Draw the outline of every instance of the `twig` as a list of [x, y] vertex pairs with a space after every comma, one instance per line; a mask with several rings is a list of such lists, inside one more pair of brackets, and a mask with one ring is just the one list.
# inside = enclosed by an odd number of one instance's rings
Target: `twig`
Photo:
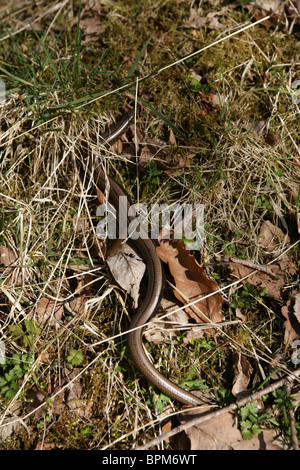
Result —
[[225, 258], [224, 261], [227, 261], [242, 265], [264, 273], [274, 277], [277, 275], [273, 272], [271, 267], [267, 265], [260, 265], [251, 261], [252, 260], [245, 260], [237, 258]]
[[[294, 411], [293, 409], [289, 409], [288, 413], [289, 417], [291, 431], [291, 435], [292, 443], [294, 450], [299, 450], [299, 442], [297, 436], [295, 424], [295, 418]], [[286, 386], [287, 391], [290, 396], [291, 393], [291, 387], [289, 382]]]
[[298, 368], [289, 376], [282, 378], [270, 385], [260, 390], [255, 392], [249, 396], [243, 398], [232, 404], [228, 406], [194, 418], [188, 422], [180, 425], [170, 431], [163, 434], [149, 441], [145, 444], [134, 448], [136, 450], [144, 450], [149, 448], [155, 446], [164, 440], [169, 438], [193, 426], [198, 425], [210, 420], [218, 417], [223, 414], [233, 411], [246, 404], [253, 400], [255, 400], [283, 386], [287, 386], [296, 378], [300, 376], [300, 368]]

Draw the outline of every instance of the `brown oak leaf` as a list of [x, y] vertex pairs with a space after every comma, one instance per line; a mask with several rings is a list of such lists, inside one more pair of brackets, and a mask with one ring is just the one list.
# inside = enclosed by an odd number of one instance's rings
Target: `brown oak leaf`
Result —
[[[222, 310], [222, 298], [221, 294], [216, 292], [218, 288], [217, 283], [209, 279], [206, 275], [204, 270], [196, 260], [194, 256], [186, 249], [183, 242], [167, 240], [159, 240], [160, 246], [156, 248], [159, 257], [168, 264], [171, 273], [174, 278], [176, 287], [174, 291], [174, 296], [184, 304], [196, 302], [192, 305], [185, 307], [185, 311], [194, 319], [199, 323], [214, 322], [219, 322], [223, 319]], [[217, 293], [200, 300], [204, 297], [215, 292]]]

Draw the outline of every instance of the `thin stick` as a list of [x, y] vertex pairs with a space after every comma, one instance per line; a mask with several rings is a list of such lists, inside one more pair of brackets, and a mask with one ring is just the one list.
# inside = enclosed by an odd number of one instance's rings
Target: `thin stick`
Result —
[[238, 258], [229, 258], [225, 257], [222, 261], [236, 263], [234, 264], [239, 264], [249, 268], [254, 269], [257, 271], [262, 272], [268, 275], [275, 277], [276, 275], [272, 270], [272, 268], [266, 265], [260, 265], [251, 261], [252, 260], [245, 260]]
[[[169, 438], [193, 426], [201, 424], [210, 420], [218, 417], [226, 413], [233, 411], [246, 404], [253, 400], [253, 401], [267, 394], [272, 392], [280, 387], [289, 385], [294, 379], [300, 376], [300, 368], [298, 368], [290, 375], [280, 379], [267, 387], [239, 400], [235, 403], [223, 408], [204, 415], [196, 417], [184, 424], [178, 426], [170, 431], [163, 434], [149, 441], [145, 444], [141, 446], [135, 447], [136, 450], [144, 450], [157, 445], [164, 440]], [[197, 410], [197, 407], [193, 408]]]
[[[295, 418], [294, 411], [293, 409], [289, 409], [288, 412], [290, 424], [291, 434], [291, 438], [294, 451], [295, 450], [299, 450], [299, 442], [297, 436], [295, 424]], [[290, 396], [291, 393], [291, 386], [289, 382], [286, 386], [287, 391]]]

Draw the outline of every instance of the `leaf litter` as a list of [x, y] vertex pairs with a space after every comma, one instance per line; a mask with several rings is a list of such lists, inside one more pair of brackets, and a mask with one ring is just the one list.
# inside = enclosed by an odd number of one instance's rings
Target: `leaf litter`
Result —
[[[198, 323], [204, 323], [211, 322], [216, 323], [222, 321], [223, 317], [222, 312], [222, 298], [221, 294], [216, 292], [218, 288], [217, 282], [209, 279], [206, 275], [204, 270], [185, 246], [184, 242], [160, 239], [159, 244], [156, 250], [160, 258], [167, 264], [174, 279], [176, 288], [173, 291], [176, 298], [182, 303], [187, 314]], [[205, 298], [208, 295], [215, 292], [215, 294]], [[185, 305], [193, 302], [193, 305], [185, 306]]]

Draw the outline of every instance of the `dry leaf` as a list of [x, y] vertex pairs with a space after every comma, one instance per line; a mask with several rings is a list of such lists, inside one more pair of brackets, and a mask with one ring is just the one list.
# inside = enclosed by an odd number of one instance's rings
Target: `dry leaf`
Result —
[[43, 297], [38, 300], [36, 304], [34, 314], [34, 318], [38, 321], [39, 325], [49, 321], [50, 325], [60, 321], [64, 310], [63, 302], [54, 301]]
[[75, 313], [82, 315], [85, 311], [86, 300], [87, 300], [85, 296], [76, 296], [76, 297], [72, 299], [69, 303], [71, 310]]
[[65, 402], [67, 407], [69, 411], [84, 419], [91, 419], [92, 417], [93, 400], [87, 400], [83, 398], [83, 391], [80, 374], [81, 370], [80, 368], [74, 368], [70, 371], [69, 369], [65, 368], [63, 374], [65, 378], [67, 383], [69, 383], [68, 390], [66, 394], [66, 398]]
[[4, 246], [0, 246], [0, 255], [1, 263], [4, 264], [5, 267], [10, 267], [17, 261], [18, 257], [18, 255], [16, 255], [14, 251]]
[[294, 316], [295, 316], [299, 324], [300, 324], [300, 293], [297, 293], [295, 296], [294, 312]]
[[[40, 389], [35, 383], [29, 390], [27, 395], [28, 401], [26, 404], [26, 412], [32, 414], [32, 418], [36, 421], [40, 419], [44, 414], [45, 411], [43, 407], [40, 406], [53, 394], [57, 393], [60, 389], [60, 387], [57, 387], [51, 390], [51, 386], [49, 383], [47, 391]], [[62, 394], [58, 394], [55, 398], [52, 404], [52, 412], [59, 414], [59, 413], [64, 406], [64, 398]]]
[[249, 13], [254, 15], [255, 20], [259, 20], [271, 14], [271, 17], [261, 23], [262, 26], [275, 28], [279, 30], [283, 30], [289, 34], [293, 33], [297, 38], [299, 35], [299, 28], [300, 24], [299, 13], [299, 2], [294, 2], [294, 5], [290, 4], [293, 2], [284, 2], [281, 0], [270, 0], [266, 1], [262, 0], [256, 0], [255, 4], [248, 2], [244, 7], [248, 9]]
[[264, 135], [264, 141], [267, 145], [272, 146], [272, 147], [277, 145], [278, 143], [279, 145], [280, 140], [279, 136], [276, 134], [270, 133], [268, 133]]
[[252, 134], [256, 139], [257, 140], [270, 146], [274, 146], [278, 144], [280, 140], [278, 135], [268, 132], [263, 132], [267, 125], [267, 121], [257, 121], [259, 122], [250, 123], [244, 126], [246, 129], [250, 129]]
[[[271, 430], [263, 430], [258, 436], [254, 436], [251, 440], [244, 440], [239, 430], [236, 426], [235, 414], [232, 412], [227, 412], [200, 424], [186, 429], [186, 433], [190, 441], [190, 450], [281, 450], [281, 448], [275, 441], [277, 436], [275, 431]], [[191, 420], [196, 413], [189, 412]], [[186, 413], [183, 420], [188, 421]]]
[[56, 449], [58, 447], [56, 443], [55, 442], [51, 442], [45, 441], [43, 438], [43, 440], [38, 442], [35, 447], [34, 450], [37, 450], [44, 451]]
[[[177, 341], [178, 331], [181, 325], [187, 325], [189, 318], [183, 309], [178, 310], [178, 306], [175, 303], [163, 298], [160, 303], [157, 314], [151, 318], [151, 322], [146, 327], [144, 334], [147, 341], [152, 342], [156, 344], [161, 344], [167, 341], [172, 341], [173, 343]], [[167, 316], [167, 317], [159, 322], [159, 323], [154, 320], [173, 311], [176, 310], [176, 312]], [[177, 326], [178, 330], [175, 330]]]
[[97, 41], [104, 32], [105, 30], [99, 17], [96, 17], [95, 15], [91, 17], [81, 18], [80, 23], [80, 28], [83, 30], [84, 34], [84, 39], [83, 43]]
[[219, 95], [215, 93], [211, 92], [207, 93], [199, 92], [198, 91], [199, 101], [201, 104], [202, 109], [198, 111], [198, 114], [203, 115], [205, 115], [212, 111], [215, 107], [219, 107], [221, 102], [222, 104], [225, 100], [225, 99], [224, 95]]
[[[116, 150], [129, 160], [135, 159], [138, 152], [139, 156], [139, 165], [143, 170], [151, 160], [167, 174], [172, 174], [181, 169], [186, 167], [190, 167], [193, 161], [195, 154], [190, 154], [183, 156], [175, 154], [169, 150], [170, 144], [176, 145], [176, 139], [172, 130], [169, 130], [169, 141], [167, 142], [151, 137], [144, 132], [140, 131], [137, 127], [132, 125], [127, 133], [128, 142], [117, 141], [121, 144], [121, 149]], [[99, 190], [97, 191], [99, 200], [101, 204], [105, 203], [105, 199]], [[134, 147], [132, 144], [134, 142]]]
[[5, 282], [5, 286], [10, 286], [14, 285], [17, 286], [22, 284], [22, 272], [26, 280], [28, 276], [28, 269], [21, 270], [20, 268], [16, 267], [16, 263], [19, 259], [19, 255], [15, 253], [12, 249], [8, 248], [5, 246], [0, 246], [0, 260], [6, 269], [3, 272], [2, 277], [6, 277]]
[[40, 390], [37, 385], [33, 385], [29, 390], [27, 394], [26, 412], [28, 413], [32, 413], [33, 415], [33, 419], [36, 420], [40, 419], [41, 417], [44, 413], [44, 408], [39, 406], [44, 402], [47, 397], [47, 392], [43, 391], [45, 390]]
[[5, 418], [1, 424], [0, 431], [0, 437], [1, 441], [5, 441], [10, 435], [17, 431], [20, 427], [20, 422], [17, 417], [8, 417], [10, 418]]
[[255, 3], [256, 7], [262, 8], [263, 9], [267, 12], [269, 13], [276, 12], [278, 13], [279, 12], [283, 13], [283, 10], [284, 6], [282, 0], [256, 0]]
[[148, 162], [152, 161], [156, 163], [159, 167], [163, 169], [166, 174], [172, 174], [180, 169], [185, 167], [189, 167], [192, 162], [194, 155], [189, 155], [186, 159], [180, 156], [172, 155], [169, 150], [165, 150], [163, 147], [167, 145], [156, 139], [145, 136], [142, 142], [139, 161], [139, 165], [143, 168], [145, 168]]
[[183, 26], [186, 28], [199, 29], [205, 27], [217, 30], [225, 28], [225, 26], [219, 22], [217, 17], [220, 16], [222, 17], [224, 13], [223, 9], [219, 10], [209, 11], [205, 16], [201, 16], [203, 13], [202, 7], [198, 9], [192, 8], [190, 10], [190, 15], [188, 19]]
[[169, 140], [171, 144], [175, 146], [176, 144], [177, 146], [177, 143], [175, 135], [172, 129], [171, 129], [169, 133]]
[[286, 304], [282, 307], [281, 312], [286, 319], [285, 326], [284, 345], [291, 345], [296, 340], [300, 339], [300, 293], [297, 293], [294, 297], [289, 299]]
[[77, 213], [76, 213], [73, 218], [73, 223], [74, 231], [77, 232], [85, 232], [89, 227], [89, 221], [87, 216], [81, 213], [80, 215]]
[[184, 304], [196, 301], [195, 305], [185, 308], [186, 312], [199, 323], [212, 321], [217, 323], [223, 319], [222, 312], [222, 296], [218, 293], [207, 298], [200, 302], [196, 300], [217, 290], [218, 286], [216, 282], [208, 279], [203, 269], [195, 259], [193, 255], [185, 248], [183, 242], [173, 242], [170, 240], [159, 240], [160, 246], [156, 248], [159, 257], [168, 264], [171, 273], [175, 281], [176, 289], [174, 292], [175, 297]]
[[290, 240], [287, 234], [286, 236], [283, 231], [278, 227], [273, 224], [268, 220], [267, 220], [262, 223], [259, 234], [258, 241], [259, 245], [265, 249], [265, 251], [270, 252], [280, 248], [284, 240], [287, 244]]
[[96, 189], [98, 201], [101, 203], [99, 204], [105, 204], [107, 203], [104, 193], [97, 187]]
[[70, 302], [70, 307], [74, 312], [78, 314], [82, 314], [85, 312], [85, 308], [87, 297], [91, 295], [92, 290], [92, 286], [91, 281], [93, 280], [93, 276], [88, 273], [83, 274], [79, 269], [78, 273], [81, 274], [80, 277], [77, 277], [77, 285], [74, 292], [75, 296]]
[[[138, 144], [139, 160], [139, 165], [143, 170], [149, 162], [152, 161], [156, 163], [166, 174], [170, 174], [174, 173], [180, 169], [186, 167], [190, 167], [191, 164], [195, 155], [194, 154], [190, 154], [185, 157], [175, 155], [169, 151], [169, 144], [158, 139], [151, 137], [145, 133], [141, 132], [138, 128], [131, 126], [132, 140]], [[173, 133], [170, 130], [170, 143], [175, 145], [176, 141]], [[132, 155], [128, 155], [129, 159], [135, 157], [136, 152], [134, 148]]]
[[249, 394], [249, 392], [247, 389], [250, 379], [251, 366], [247, 359], [240, 352], [236, 352], [233, 359], [234, 369], [234, 376], [232, 389], [232, 393], [239, 398], [243, 397]]
[[110, 257], [107, 261], [111, 273], [116, 281], [133, 299], [135, 308], [137, 307], [139, 294], [140, 283], [144, 275], [145, 269], [145, 264], [138, 254], [127, 244], [123, 244], [122, 249], [117, 255]]
[[247, 316], [243, 314], [240, 308], [238, 306], [235, 311], [235, 313], [236, 317], [242, 321], [244, 324], [247, 320]]
[[275, 146], [280, 143], [280, 139], [278, 135], [264, 130], [267, 128], [267, 121], [257, 121], [259, 122], [236, 123], [236, 125], [243, 128], [244, 129], [248, 130], [255, 139], [261, 143], [264, 144], [271, 146]]
[[[266, 296], [282, 301], [287, 299], [288, 294], [285, 288], [284, 290], [286, 272], [288, 272], [292, 275], [295, 274], [296, 267], [292, 261], [285, 262], [285, 269], [282, 269], [283, 264], [281, 264], [284, 260], [279, 260], [281, 261], [268, 266], [267, 266], [270, 271], [270, 274], [260, 271], [256, 271], [252, 268], [236, 262], [228, 262], [228, 267], [231, 273], [231, 275], [235, 280], [240, 278], [244, 284], [248, 283], [260, 288], [267, 288]], [[247, 276], [246, 279], [243, 279], [245, 276]]]

